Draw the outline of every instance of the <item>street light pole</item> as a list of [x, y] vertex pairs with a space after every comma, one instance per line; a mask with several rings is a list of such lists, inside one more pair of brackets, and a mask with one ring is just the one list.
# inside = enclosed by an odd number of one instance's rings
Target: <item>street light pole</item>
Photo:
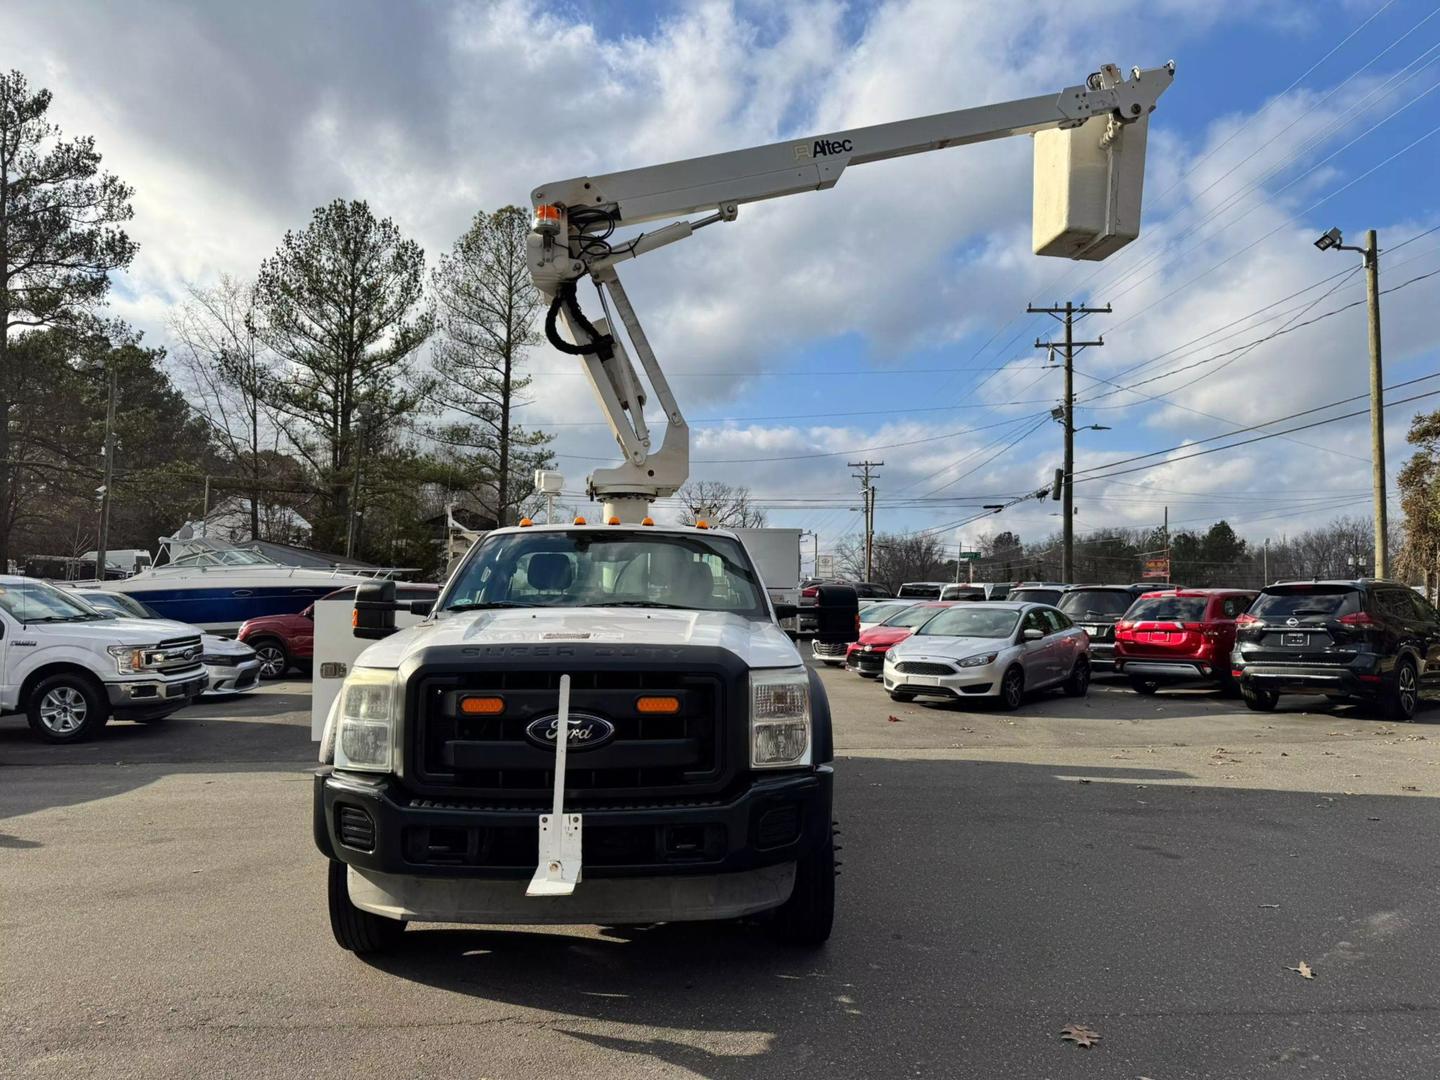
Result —
[[1386, 488], [1381, 330], [1379, 301], [1378, 258], [1379, 252], [1377, 230], [1366, 230], [1364, 246], [1344, 245], [1341, 230], [1333, 228], [1315, 241], [1315, 246], [1323, 251], [1332, 249], [1359, 252], [1362, 256], [1366, 276], [1369, 326], [1368, 330], [1374, 532], [1373, 568], [1376, 578], [1388, 577], [1388, 518]]

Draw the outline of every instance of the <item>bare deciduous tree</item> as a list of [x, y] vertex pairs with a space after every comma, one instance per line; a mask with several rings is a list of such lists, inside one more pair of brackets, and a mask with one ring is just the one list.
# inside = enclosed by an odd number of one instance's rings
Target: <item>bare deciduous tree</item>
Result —
[[681, 487], [675, 497], [682, 502], [681, 519], [684, 524], [693, 524], [698, 520], [705, 520], [712, 525], [743, 528], [763, 527], [767, 520], [764, 510], [754, 505], [748, 487], [732, 485], [716, 481], [690, 481]]

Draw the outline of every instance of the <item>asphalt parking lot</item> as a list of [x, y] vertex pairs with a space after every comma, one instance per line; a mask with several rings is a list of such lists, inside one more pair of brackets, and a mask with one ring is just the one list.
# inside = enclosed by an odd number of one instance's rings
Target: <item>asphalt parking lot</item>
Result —
[[[1300, 700], [1266, 716], [1199, 690], [1143, 698], [1100, 680], [1084, 701], [1046, 695], [1016, 713], [893, 703], [873, 684], [827, 669], [837, 723], [837, 799], [845, 849], [835, 936], [820, 953], [782, 952], [748, 926], [663, 926], [644, 930], [424, 928], [407, 933], [403, 954], [371, 965], [337, 949], [327, 927], [322, 863], [310, 843], [308, 693], [298, 681], [187, 711], [158, 726], [115, 725], [97, 743], [61, 749], [33, 743], [21, 717], [0, 718], [0, 1073], [24, 1077], [708, 1077], [1235, 1077], [1420, 1078], [1440, 1074], [1440, 889], [1440, 706], [1429, 706], [1412, 725], [1390, 725], [1353, 709]], [[1102, 1035], [1092, 1050], [1061, 1041], [1060, 1028], [1078, 1022]]]

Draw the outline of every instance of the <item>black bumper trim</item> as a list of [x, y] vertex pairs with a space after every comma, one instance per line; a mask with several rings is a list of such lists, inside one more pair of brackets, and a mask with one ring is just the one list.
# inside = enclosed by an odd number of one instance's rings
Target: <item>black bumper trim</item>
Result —
[[[592, 877], [641, 877], [742, 872], [790, 861], [827, 840], [831, 826], [833, 771], [830, 766], [818, 766], [801, 773], [757, 775], [750, 787], [730, 800], [712, 805], [663, 805], [640, 809], [584, 809], [585, 875]], [[322, 854], [362, 868], [388, 873], [453, 878], [521, 879], [530, 877], [538, 851], [538, 811], [532, 810], [435, 808], [412, 805], [411, 797], [392, 776], [369, 778], [351, 773], [320, 770], [314, 780], [314, 840]], [[501, 865], [412, 861], [406, 854], [407, 829], [447, 830], [447, 835], [467, 837], [472, 853], [488, 830], [523, 834], [524, 863], [507, 860]], [[610, 864], [592, 861], [592, 851], [605, 843], [606, 833], [629, 831], [628, 835], [654, 830], [657, 854], [675, 844], [668, 856]], [[346, 805], [365, 809], [375, 823], [375, 849], [366, 853], [345, 847], [337, 834], [337, 808]], [[792, 842], [762, 849], [756, 843], [761, 819], [774, 808], [796, 806], [801, 822], [799, 834]], [[693, 841], [701, 846], [687, 853], [682, 846]]]

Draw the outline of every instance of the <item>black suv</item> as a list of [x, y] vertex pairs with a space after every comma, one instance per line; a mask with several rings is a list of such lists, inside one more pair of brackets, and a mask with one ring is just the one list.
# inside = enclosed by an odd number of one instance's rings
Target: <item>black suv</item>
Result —
[[1420, 595], [1404, 584], [1375, 580], [1282, 583], [1265, 588], [1246, 614], [1238, 616], [1232, 669], [1250, 709], [1271, 711], [1282, 693], [1322, 694], [1335, 698], [1355, 698], [1376, 702], [1392, 719], [1409, 720], [1417, 708], [1422, 691], [1434, 688], [1440, 673], [1440, 614]]
[[1076, 585], [1065, 588], [1055, 605], [1090, 637], [1090, 663], [1093, 670], [1114, 668], [1115, 638], [1115, 627], [1135, 600], [1147, 592], [1155, 591], [1156, 587], [1148, 585]]

